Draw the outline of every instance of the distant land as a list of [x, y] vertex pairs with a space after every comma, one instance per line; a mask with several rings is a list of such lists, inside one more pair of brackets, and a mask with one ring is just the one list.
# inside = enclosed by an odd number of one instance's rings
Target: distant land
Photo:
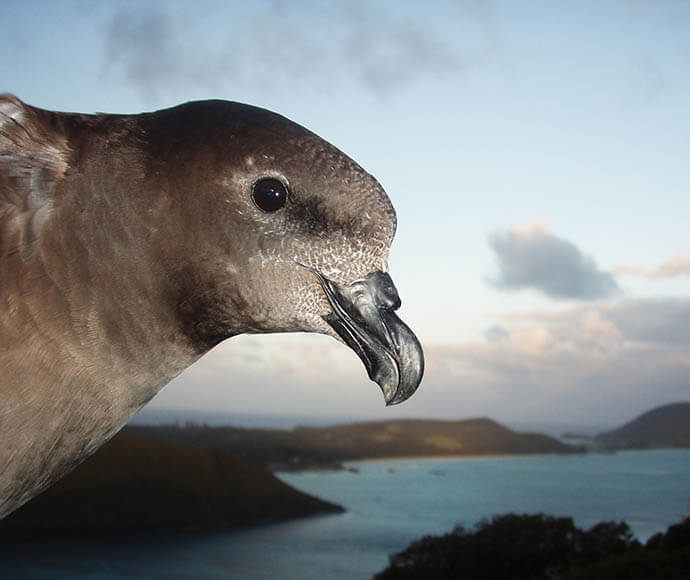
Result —
[[78, 535], [82, 536], [167, 530], [195, 530], [226, 529], [250, 525], [275, 522], [318, 514], [344, 512], [343, 508], [295, 490], [261, 467], [220, 449], [161, 440], [121, 432], [75, 470], [46, 491], [0, 522], [0, 537], [3, 541], [25, 537]]
[[486, 417], [455, 421], [423, 420], [407, 419], [353, 423], [324, 427], [299, 427], [289, 430], [187, 425], [183, 427], [173, 426], [128, 426], [124, 432], [140, 436], [214, 448], [232, 452], [274, 471], [341, 467], [344, 462], [366, 459], [417, 457], [458, 457], [484, 455], [503, 455], [549, 453], [572, 453], [582, 451], [581, 447], [570, 446], [546, 435], [531, 433], [518, 433]]
[[657, 407], [641, 415], [617, 429], [600, 434], [594, 439], [597, 444], [610, 449], [642, 449], [665, 448], [690, 448], [690, 402], [680, 402]]

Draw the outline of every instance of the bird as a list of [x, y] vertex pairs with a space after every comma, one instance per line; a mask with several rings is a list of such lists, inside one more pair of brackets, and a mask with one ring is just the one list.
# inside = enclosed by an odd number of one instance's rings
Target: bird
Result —
[[86, 114], [51, 111], [29, 105], [12, 95], [0, 95], [0, 518], [8, 515], [79, 464], [127, 423], [164, 385], [222, 341], [237, 335], [283, 332], [313, 332], [329, 335], [351, 348], [362, 361], [370, 378], [379, 384], [387, 404], [400, 404], [415, 392], [425, 371], [421, 342], [396, 313], [402, 303], [388, 270], [388, 253], [397, 225], [394, 207], [380, 183], [340, 150], [300, 125], [276, 113], [247, 104], [218, 100], [193, 101], [158, 111], [135, 114]]

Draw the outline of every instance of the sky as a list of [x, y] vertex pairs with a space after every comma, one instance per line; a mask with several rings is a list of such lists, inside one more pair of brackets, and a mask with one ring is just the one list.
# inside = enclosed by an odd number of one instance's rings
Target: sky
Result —
[[569, 2], [453, 0], [425, 2], [347, 0], [339, 1], [73, 1], [50, 2], [6, 0], [3, 6], [4, 31], [0, 39], [0, 92], [10, 92], [32, 105], [55, 110], [130, 113], [154, 110], [197, 99], [218, 98], [248, 103], [274, 110], [309, 128], [351, 156], [382, 183], [397, 210], [398, 231], [391, 250], [390, 271], [403, 300], [400, 314], [425, 347], [426, 375], [417, 393], [407, 403], [388, 409], [354, 353], [329, 337], [312, 335], [241, 336], [227, 340], [173, 381], [150, 404], [150, 409], [382, 419], [406, 417], [461, 418], [487, 416], [511, 425], [546, 423], [614, 427], [657, 405], [690, 399], [690, 3], [685, 1], [619, 0]]

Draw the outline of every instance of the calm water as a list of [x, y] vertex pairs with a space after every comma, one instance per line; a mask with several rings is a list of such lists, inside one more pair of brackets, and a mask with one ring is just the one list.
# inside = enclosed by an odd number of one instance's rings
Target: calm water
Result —
[[68, 541], [0, 547], [0, 578], [81, 579], [301, 579], [367, 579], [386, 566], [388, 554], [398, 551], [423, 534], [448, 532], [457, 522], [471, 527], [479, 518], [507, 512], [544, 512], [556, 515], [571, 515], [582, 528], [604, 520], [626, 520], [641, 541], [688, 515], [690, 488], [690, 450], [665, 451], [620, 453], [613, 455], [543, 456], [454, 460], [416, 460], [357, 463], [358, 472], [312, 472], [280, 475], [284, 480], [301, 489], [346, 506], [348, 513], [252, 529], [248, 531], [207, 535], [132, 538], [127, 541]]

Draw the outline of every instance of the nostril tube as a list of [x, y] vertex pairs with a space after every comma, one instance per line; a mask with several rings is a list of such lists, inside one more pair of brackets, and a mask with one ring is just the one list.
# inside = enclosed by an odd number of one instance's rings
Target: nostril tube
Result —
[[374, 297], [376, 307], [381, 310], [396, 310], [400, 307], [401, 303], [397, 290], [389, 274], [381, 271], [377, 271], [367, 275], [364, 279], [366, 283], [370, 286], [372, 296]]

